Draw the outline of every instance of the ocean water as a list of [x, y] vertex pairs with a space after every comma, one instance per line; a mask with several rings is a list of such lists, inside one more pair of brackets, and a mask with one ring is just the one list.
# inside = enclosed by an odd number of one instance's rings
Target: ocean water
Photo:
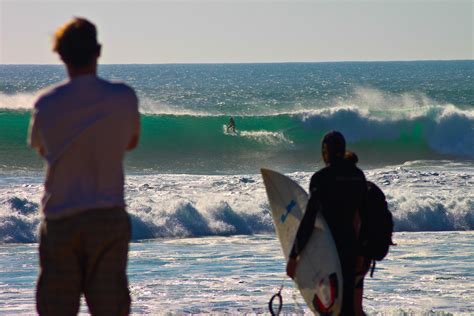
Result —
[[[132, 299], [132, 314], [160, 315], [167, 312], [171, 314], [269, 314], [267, 304], [272, 295], [276, 293], [282, 284], [283, 310], [285, 314], [311, 314], [301, 297], [288, 278], [284, 278], [284, 267], [278, 241], [274, 235], [248, 235], [174, 239], [170, 238], [131, 243], [128, 272]], [[472, 315], [474, 311], [472, 300], [474, 293], [474, 245], [472, 241], [474, 236], [472, 232], [462, 232], [396, 233], [394, 239], [397, 244], [384, 261], [378, 264], [373, 278], [367, 277], [365, 282], [364, 307], [367, 314], [382, 315]], [[0, 246], [0, 310], [3, 315], [34, 315], [34, 284], [37, 272], [37, 244], [5, 244]], [[87, 314], [87, 307], [82, 303], [81, 314]]]
[[[284, 281], [284, 311], [297, 314], [309, 312], [289, 280], [285, 278], [283, 257], [275, 236], [259, 168], [264, 167], [284, 172], [307, 189], [312, 172], [322, 167], [319, 140], [327, 130], [338, 129], [345, 135], [350, 149], [357, 153], [367, 177], [383, 189], [394, 217], [397, 243], [387, 259], [380, 263], [374, 278], [366, 281], [365, 306], [370, 314], [431, 313], [474, 314], [474, 234], [474, 61], [426, 62], [312, 63], [176, 65], [102, 65], [99, 74], [108, 79], [125, 81], [137, 90], [142, 116], [142, 137], [139, 148], [127, 156], [125, 163], [127, 176], [126, 193], [128, 209], [132, 217], [133, 241], [129, 267], [134, 314], [175, 313], [266, 313], [268, 300]], [[34, 282], [37, 271], [37, 229], [39, 222], [38, 207], [42, 190], [42, 161], [25, 145], [31, 104], [41, 89], [65, 79], [66, 74], [61, 66], [35, 65], [0, 65], [0, 314], [34, 314]], [[225, 126], [230, 116], [235, 118], [237, 133], [227, 133]]]

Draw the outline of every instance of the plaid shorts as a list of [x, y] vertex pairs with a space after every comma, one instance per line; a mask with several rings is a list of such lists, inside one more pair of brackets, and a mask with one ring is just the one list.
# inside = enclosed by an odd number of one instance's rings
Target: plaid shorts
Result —
[[126, 273], [128, 246], [131, 235], [131, 228], [129, 216], [123, 208], [110, 208], [85, 211], [67, 218], [55, 220], [44, 219], [40, 227], [40, 242], [39, 246], [40, 262], [40, 269], [36, 294], [37, 310], [40, 315], [75, 315], [79, 312], [80, 296], [84, 294], [90, 313], [94, 315], [127, 315], [130, 311], [130, 298]]

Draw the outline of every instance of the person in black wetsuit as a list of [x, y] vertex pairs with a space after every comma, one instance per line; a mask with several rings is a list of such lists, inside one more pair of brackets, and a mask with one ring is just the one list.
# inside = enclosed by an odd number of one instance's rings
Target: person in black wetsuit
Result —
[[287, 266], [287, 275], [294, 278], [299, 255], [304, 248], [313, 230], [317, 212], [322, 211], [332, 233], [339, 255], [343, 277], [343, 298], [342, 315], [355, 315], [354, 302], [356, 259], [358, 251], [358, 233], [360, 222], [360, 214], [365, 210], [367, 199], [367, 188], [364, 173], [352, 162], [344, 158], [346, 151], [345, 140], [341, 132], [333, 131], [326, 134], [322, 141], [322, 156], [327, 166], [312, 175], [310, 186], [310, 197], [307, 208], [297, 233]]
[[230, 117], [229, 121], [227, 125], [227, 132], [231, 132], [235, 133], [236, 131], [235, 126], [235, 122], [233, 117]]

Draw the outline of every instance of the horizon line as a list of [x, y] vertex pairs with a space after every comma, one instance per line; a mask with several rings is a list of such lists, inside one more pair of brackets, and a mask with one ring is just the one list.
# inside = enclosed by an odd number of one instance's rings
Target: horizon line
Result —
[[[474, 61], [474, 57], [470, 59], [417, 59], [395, 60], [341, 60], [329, 61], [331, 60], [323, 61], [248, 61], [226, 62], [173, 62], [143, 63], [103, 63], [99, 62], [98, 65], [167, 65], [215, 65], [250, 64], [305, 64], [328, 63], [355, 63], [398, 62], [438, 62], [461, 61]], [[39, 65], [52, 66], [56, 65], [60, 66], [65, 64], [59, 62], [57, 63], [5, 63], [1, 62], [0, 65]]]

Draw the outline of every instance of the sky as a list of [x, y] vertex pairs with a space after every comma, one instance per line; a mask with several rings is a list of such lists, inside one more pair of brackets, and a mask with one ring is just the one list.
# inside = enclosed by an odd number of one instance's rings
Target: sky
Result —
[[230, 0], [212, 1], [177, 1], [143, 0], [115, 1], [109, 0], [93, 1], [71, 0], [0, 0], [0, 64], [60, 64], [58, 56], [50, 51], [53, 32], [73, 16], [85, 17], [95, 23], [98, 29], [98, 37], [103, 46], [100, 62], [108, 64], [199, 63], [362, 61], [389, 60], [435, 60], [474, 59], [473, 18], [473, 0], [428, 1], [388, 0], [360, 1], [356, 0], [310, 1], [234, 1]]

